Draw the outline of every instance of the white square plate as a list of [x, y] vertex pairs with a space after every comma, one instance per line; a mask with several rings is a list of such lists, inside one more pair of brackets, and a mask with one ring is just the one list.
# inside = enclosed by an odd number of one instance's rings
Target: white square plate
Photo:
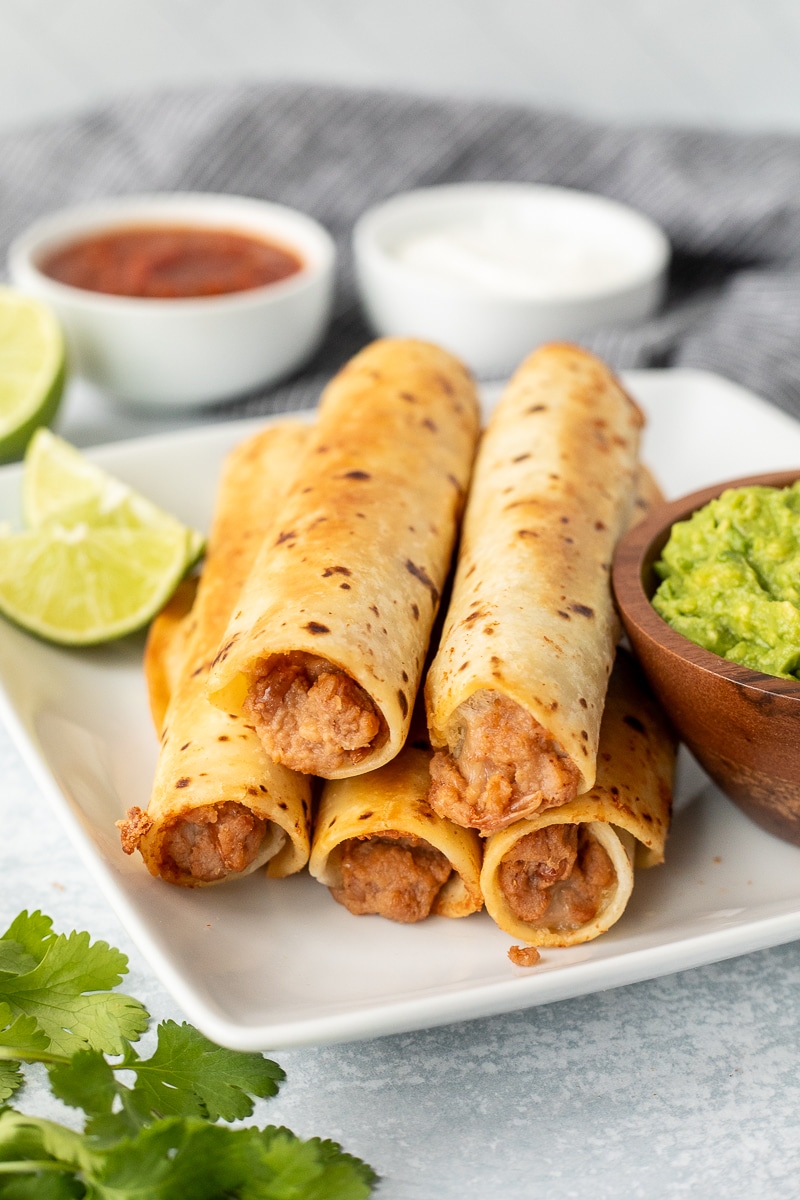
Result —
[[[373, 917], [353, 918], [308, 876], [269, 882], [261, 874], [223, 887], [191, 891], [171, 887], [150, 877], [139, 858], [123, 856], [114, 823], [131, 804], [146, 805], [157, 752], [141, 669], [142, 637], [85, 652], [49, 647], [0, 621], [0, 711], [22, 752], [120, 918], [189, 1019], [216, 1041], [235, 1048], [256, 1049], [373, 1036], [526, 1007], [664, 974], [800, 937], [800, 851], [757, 829], [728, 802], [687, 757], [682, 765], [677, 812], [664, 866], [639, 875], [624, 918], [606, 935], [584, 946], [546, 951], [535, 970], [519, 970], [506, 959], [509, 940], [484, 913], [453, 922], [437, 917], [407, 928]], [[735, 385], [712, 375], [694, 371], [630, 372], [626, 382], [649, 416], [644, 455], [670, 497], [725, 478], [800, 465], [800, 424]], [[208, 527], [219, 464], [227, 449], [262, 423], [248, 420], [110, 445], [91, 452], [92, 458], [195, 526]], [[20, 467], [0, 469], [0, 519], [19, 521]]]

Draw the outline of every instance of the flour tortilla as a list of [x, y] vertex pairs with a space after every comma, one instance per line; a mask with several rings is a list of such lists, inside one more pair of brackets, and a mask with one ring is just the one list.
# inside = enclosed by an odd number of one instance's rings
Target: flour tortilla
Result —
[[[265, 669], [285, 663], [288, 655], [312, 655], [354, 682], [372, 702], [382, 724], [380, 735], [330, 768], [315, 760], [300, 768], [334, 779], [367, 772], [394, 758], [406, 739], [433, 623], [448, 570], [480, 425], [475, 385], [463, 365], [439, 347], [412, 340], [388, 339], [371, 344], [345, 367], [326, 388], [299, 477], [287, 496], [279, 522], [261, 551], [224, 637], [208, 684], [213, 702], [238, 715], [257, 692]], [[313, 739], [303, 746], [303, 759], [284, 754], [287, 765], [307, 764], [314, 751]]]
[[[608, 582], [615, 543], [632, 518], [642, 414], [615, 377], [596, 357], [575, 346], [555, 344], [542, 347], [527, 359], [512, 378], [483, 436], [469, 496], [454, 587], [440, 645], [426, 682], [428, 723], [432, 745], [456, 756], [464, 733], [464, 704], [481, 693], [496, 694], [519, 706], [540, 726], [556, 757], [574, 777], [572, 795], [584, 793], [594, 784], [600, 723], [619, 628]], [[498, 816], [475, 813], [475, 826], [491, 832], [550, 803], [545, 794], [515, 796]]]
[[325, 783], [320, 800], [309, 867], [312, 876], [330, 888], [340, 888], [342, 883], [340, 856], [343, 843], [351, 839], [363, 839], [377, 836], [388, 831], [420, 838], [445, 856], [451, 865], [452, 873], [434, 900], [431, 914], [454, 918], [466, 916], [482, 908], [480, 881], [482, 843], [474, 831], [461, 828], [435, 814], [428, 803], [430, 749], [409, 744], [389, 763], [367, 774]]
[[[589, 941], [609, 929], [623, 914], [634, 886], [634, 866], [650, 867], [663, 862], [671, 811], [676, 748], [675, 738], [661, 710], [648, 691], [636, 664], [624, 650], [618, 652], [602, 721], [596, 783], [591, 790], [566, 805], [545, 811], [493, 834], [486, 843], [481, 885], [487, 910], [498, 925], [510, 935], [537, 946], [569, 946]], [[499, 877], [501, 862], [526, 834], [557, 824], [581, 825], [603, 846], [613, 863], [615, 878], [594, 918], [574, 929], [548, 925], [547, 912], [535, 923], [524, 922], [513, 912], [502, 890]]]
[[266, 755], [255, 733], [240, 716], [224, 712], [208, 702], [205, 686], [212, 657], [258, 549], [295, 472], [311, 428], [295, 421], [267, 428], [234, 450], [224, 465], [205, 565], [193, 609], [181, 619], [179, 602], [153, 625], [146, 661], [154, 719], [164, 711], [160, 753], [147, 814], [133, 809], [121, 826], [124, 847], [129, 853], [138, 847], [150, 872], [170, 882], [193, 887], [206, 882], [179, 868], [165, 852], [165, 839], [177, 822], [190, 821], [195, 810], [234, 802], [268, 823], [266, 835], [255, 859], [244, 871], [227, 875], [245, 874], [267, 863], [267, 874], [278, 878], [298, 871], [306, 864], [310, 848], [310, 780], [273, 763]]

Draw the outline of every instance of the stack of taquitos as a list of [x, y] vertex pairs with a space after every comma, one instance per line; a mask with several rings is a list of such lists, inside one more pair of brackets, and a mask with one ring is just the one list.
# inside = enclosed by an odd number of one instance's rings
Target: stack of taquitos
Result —
[[122, 847], [129, 855], [138, 847], [150, 872], [176, 885], [198, 886], [245, 874], [266, 863], [270, 876], [281, 877], [302, 869], [309, 857], [311, 780], [269, 760], [251, 725], [238, 714], [227, 713], [209, 703], [205, 689], [211, 661], [257, 551], [285, 493], [311, 430], [297, 422], [270, 427], [235, 449], [224, 465], [204, 570], [193, 609], [181, 624], [182, 597], [152, 627], [148, 648], [151, 706], [157, 726], [163, 714], [160, 755], [147, 813], [134, 806], [120, 824]]

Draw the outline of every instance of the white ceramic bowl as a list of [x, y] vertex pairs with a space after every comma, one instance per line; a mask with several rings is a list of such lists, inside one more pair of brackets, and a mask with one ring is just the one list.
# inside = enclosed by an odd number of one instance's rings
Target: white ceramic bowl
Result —
[[[138, 406], [196, 407], [241, 395], [277, 381], [301, 366], [319, 346], [330, 319], [336, 247], [322, 225], [297, 210], [255, 199], [225, 195], [169, 193], [109, 199], [62, 211], [39, 220], [12, 243], [7, 261], [13, 284], [47, 301], [59, 316], [66, 332], [72, 368], [119, 399]], [[303, 262], [302, 270], [284, 280], [248, 291], [188, 299], [130, 298], [96, 293], [62, 284], [43, 274], [38, 265], [46, 254], [82, 235], [147, 224], [221, 228], [265, 237], [296, 251]]]
[[[576, 340], [604, 326], [631, 324], [652, 314], [662, 301], [670, 255], [669, 242], [658, 226], [638, 212], [606, 198], [569, 189], [517, 183], [463, 183], [413, 191], [396, 196], [366, 212], [356, 224], [353, 241], [357, 281], [366, 317], [376, 334], [420, 337], [445, 345], [484, 378], [506, 377], [537, 344], [551, 340]], [[473, 252], [476, 229], [483, 241], [480, 253]]]

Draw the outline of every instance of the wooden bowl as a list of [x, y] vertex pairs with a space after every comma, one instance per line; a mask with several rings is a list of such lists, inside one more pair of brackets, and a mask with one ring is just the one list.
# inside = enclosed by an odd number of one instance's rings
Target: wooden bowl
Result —
[[787, 487], [800, 477], [800, 470], [748, 477], [720, 483], [658, 507], [622, 539], [616, 550], [612, 574], [614, 595], [627, 634], [653, 688], [682, 739], [720, 789], [756, 823], [781, 838], [800, 846], [800, 682], [775, 677], [732, 663], [686, 639], [667, 624], [650, 604], [659, 581], [654, 570], [674, 523], [684, 519], [728, 488], [756, 485]]

